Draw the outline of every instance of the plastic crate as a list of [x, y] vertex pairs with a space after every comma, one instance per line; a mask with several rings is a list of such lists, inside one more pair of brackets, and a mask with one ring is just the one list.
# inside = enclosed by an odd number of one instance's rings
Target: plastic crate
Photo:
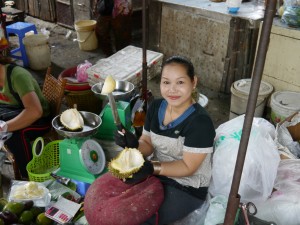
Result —
[[[114, 79], [128, 81], [138, 86], [141, 81], [142, 77], [142, 48], [137, 47], [133, 46], [128, 46], [123, 49], [117, 52], [111, 56], [107, 58], [101, 59], [94, 65], [86, 70], [88, 74], [88, 81], [91, 86], [96, 83], [100, 81], [104, 82], [106, 77], [110, 74]], [[149, 80], [160, 74], [163, 58], [163, 54], [158, 52], [147, 50], [147, 79]]]
[[36, 155], [36, 154], [33, 147], [33, 159], [28, 163], [26, 167], [28, 175], [30, 181], [41, 182], [52, 179], [51, 172], [55, 171], [59, 166], [59, 144], [60, 140], [56, 140], [58, 141], [53, 141], [49, 143], [44, 147], [39, 155]]

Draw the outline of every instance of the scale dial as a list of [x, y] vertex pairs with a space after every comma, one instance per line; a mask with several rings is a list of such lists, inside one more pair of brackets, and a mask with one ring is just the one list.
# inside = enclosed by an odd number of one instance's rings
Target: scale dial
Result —
[[85, 141], [84, 141], [79, 152], [81, 162], [85, 169], [90, 173], [96, 175], [101, 173], [105, 167], [106, 161], [105, 155], [103, 150], [99, 143], [94, 140], [90, 139]]

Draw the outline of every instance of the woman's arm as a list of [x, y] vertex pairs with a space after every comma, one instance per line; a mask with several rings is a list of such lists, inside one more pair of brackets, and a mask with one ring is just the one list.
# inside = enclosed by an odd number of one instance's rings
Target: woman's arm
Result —
[[31, 91], [23, 96], [21, 100], [24, 106], [24, 110], [17, 116], [11, 120], [7, 121], [8, 130], [6, 131], [13, 131], [17, 130], [22, 129], [29, 126], [30, 125], [40, 118], [41, 118], [43, 114], [43, 110], [40, 102], [38, 97], [34, 91]]
[[201, 164], [204, 160], [207, 154], [205, 153], [196, 153], [184, 152], [183, 154], [183, 158], [184, 159], [170, 162], [161, 162], [161, 170], [159, 174], [160, 175], [171, 177], [184, 177], [193, 175], [198, 168], [199, 168]]
[[[183, 154], [183, 158], [184, 159], [170, 162], [160, 162], [161, 164], [161, 170], [159, 174], [160, 175], [172, 177], [184, 177], [192, 175], [199, 167], [204, 160], [207, 154], [205, 153], [194, 153], [184, 152]], [[142, 135], [139, 140], [139, 146], [138, 148], [145, 157], [150, 156], [153, 152], [153, 148], [150, 137], [146, 135]]]
[[140, 138], [139, 141], [139, 146], [138, 148], [145, 157], [146, 157], [150, 156], [153, 152], [153, 148], [151, 140], [152, 139], [148, 136], [143, 134]]

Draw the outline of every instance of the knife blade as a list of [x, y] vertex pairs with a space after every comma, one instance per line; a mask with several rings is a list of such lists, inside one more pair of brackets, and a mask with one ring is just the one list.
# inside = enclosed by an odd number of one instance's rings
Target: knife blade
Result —
[[122, 131], [122, 126], [119, 115], [118, 114], [116, 103], [114, 98], [112, 94], [113, 93], [109, 93], [107, 94], [109, 101], [109, 102], [111, 109], [115, 125], [117, 126], [118, 130]]

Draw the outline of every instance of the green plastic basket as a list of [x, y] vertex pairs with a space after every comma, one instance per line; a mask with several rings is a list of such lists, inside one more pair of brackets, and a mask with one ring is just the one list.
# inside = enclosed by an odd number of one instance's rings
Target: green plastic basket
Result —
[[[59, 142], [62, 140], [53, 141], [49, 143], [44, 147], [44, 143], [42, 138], [37, 138], [34, 143], [32, 148], [33, 158], [27, 165], [26, 167], [28, 175], [28, 177], [30, 181], [41, 182], [52, 179], [51, 172], [55, 171], [59, 166]], [[39, 154], [36, 153], [36, 147], [39, 141], [41, 141], [42, 146]]]

